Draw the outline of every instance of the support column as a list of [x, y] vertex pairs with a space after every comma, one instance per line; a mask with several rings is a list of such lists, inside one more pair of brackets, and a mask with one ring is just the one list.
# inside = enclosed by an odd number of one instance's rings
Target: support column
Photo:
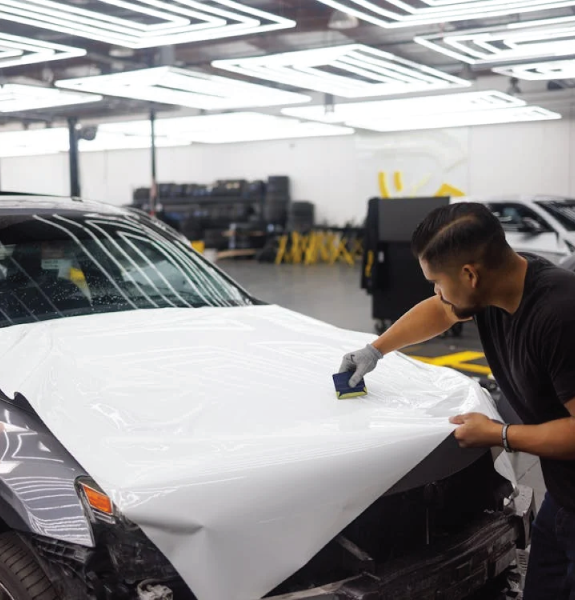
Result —
[[69, 140], [69, 161], [70, 183], [70, 195], [73, 197], [80, 197], [81, 193], [80, 183], [79, 160], [79, 155], [78, 146], [79, 138], [77, 126], [78, 122], [77, 118], [73, 117], [68, 118]]
[[157, 160], [156, 137], [156, 115], [155, 108], [152, 106], [150, 113], [151, 139], [151, 167], [152, 183], [150, 193], [150, 213], [153, 217], [156, 215], [157, 207], [160, 201], [157, 178]]

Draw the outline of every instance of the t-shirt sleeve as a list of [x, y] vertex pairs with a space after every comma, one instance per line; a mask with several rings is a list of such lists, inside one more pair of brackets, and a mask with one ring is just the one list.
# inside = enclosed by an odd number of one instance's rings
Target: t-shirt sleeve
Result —
[[544, 353], [544, 361], [557, 396], [563, 404], [575, 398], [575, 314], [571, 315], [555, 315], [551, 318], [541, 349]]

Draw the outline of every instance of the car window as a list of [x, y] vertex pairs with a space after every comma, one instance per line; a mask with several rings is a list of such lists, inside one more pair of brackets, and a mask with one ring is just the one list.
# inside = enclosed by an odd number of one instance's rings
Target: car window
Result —
[[543, 201], [538, 201], [537, 205], [544, 209], [548, 213], [554, 217], [567, 231], [575, 231], [575, 199], [561, 199], [563, 200]]
[[552, 229], [546, 220], [534, 211], [524, 205], [515, 203], [491, 203], [489, 206], [494, 215], [498, 218], [506, 232], [518, 232], [522, 230], [523, 226], [523, 221], [526, 217], [532, 219], [541, 225], [545, 230], [552, 231]]
[[257, 303], [223, 274], [193, 252], [189, 245], [149, 221], [129, 216], [113, 217], [95, 214], [81, 216], [49, 215], [38, 214], [25, 217], [0, 218], [0, 326], [57, 318], [115, 311], [177, 307], [184, 308], [244, 306]]

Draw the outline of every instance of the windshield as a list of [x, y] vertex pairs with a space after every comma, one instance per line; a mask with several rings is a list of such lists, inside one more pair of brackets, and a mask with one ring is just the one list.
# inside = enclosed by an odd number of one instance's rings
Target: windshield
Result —
[[535, 203], [551, 215], [568, 231], [575, 231], [575, 199], [563, 199], [565, 200], [542, 201], [538, 201]]
[[183, 240], [164, 232], [154, 224], [136, 216], [88, 214], [80, 216], [63, 214], [40, 214], [0, 218], [0, 327], [41, 320], [116, 311], [175, 307], [186, 308], [246, 306], [256, 302], [208, 263], [195, 254]]

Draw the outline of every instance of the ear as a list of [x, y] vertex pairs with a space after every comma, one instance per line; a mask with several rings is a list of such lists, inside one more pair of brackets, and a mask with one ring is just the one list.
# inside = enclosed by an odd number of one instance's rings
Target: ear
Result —
[[479, 274], [477, 268], [473, 265], [467, 264], [462, 267], [462, 280], [475, 290], [479, 286]]

